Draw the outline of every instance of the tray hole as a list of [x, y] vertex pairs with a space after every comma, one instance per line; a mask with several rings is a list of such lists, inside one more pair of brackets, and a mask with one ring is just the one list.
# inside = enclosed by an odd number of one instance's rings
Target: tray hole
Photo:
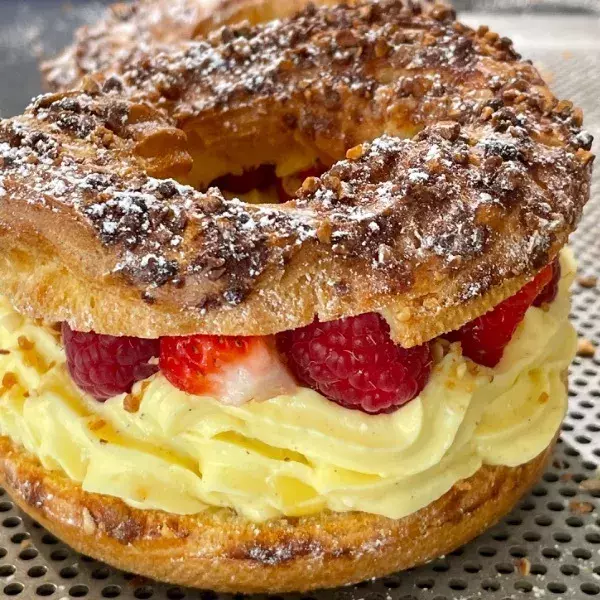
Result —
[[467, 589], [468, 585], [466, 581], [461, 579], [451, 579], [448, 584], [451, 589], [455, 591], [461, 591]]
[[66, 559], [67, 558], [69, 554], [67, 550], [63, 548], [52, 551], [50, 555], [51, 560], [57, 561], [61, 561]]
[[524, 547], [519, 546], [515, 546], [510, 549], [510, 555], [516, 558], [523, 558], [527, 556], [527, 552]]
[[54, 536], [51, 534], [47, 533], [43, 535], [41, 539], [42, 543], [49, 545], [54, 545], [58, 544], [59, 540]]
[[80, 584], [74, 586], [69, 589], [69, 595], [76, 598], [83, 597], [87, 595], [89, 591], [89, 589], [86, 585]]
[[509, 574], [513, 573], [514, 569], [513, 565], [509, 563], [498, 563], [494, 566], [498, 572], [502, 574]]
[[139, 600], [146, 600], [150, 599], [153, 595], [154, 591], [152, 587], [146, 586], [147, 587], [137, 588], [134, 592], [134, 597]]
[[483, 580], [481, 584], [481, 588], [485, 591], [491, 592], [498, 591], [500, 588], [500, 584], [496, 581], [489, 579], [485, 579], [487, 580]]
[[508, 540], [510, 536], [507, 532], [504, 532], [500, 531], [502, 532], [497, 532], [492, 534], [492, 538], [496, 541], [500, 541], [502, 542]]
[[576, 528], [582, 527], [584, 523], [582, 519], [578, 517], [570, 516], [572, 517], [568, 517], [565, 521], [568, 526]]
[[432, 569], [436, 572], [440, 573], [449, 571], [450, 567], [448, 563], [443, 561], [437, 561], [437, 562], [433, 564]]
[[591, 557], [591, 552], [586, 549], [580, 548], [578, 548], [573, 551], [573, 556], [578, 559], [585, 560], [589, 560]]
[[12, 528], [17, 527], [22, 524], [22, 520], [20, 517], [12, 516], [11, 517], [5, 518], [2, 522], [3, 527]]
[[523, 538], [528, 542], [535, 542], [540, 541], [541, 537], [541, 535], [536, 532], [528, 531], [530, 532], [526, 532], [523, 534]]
[[106, 567], [100, 567], [98, 568], [93, 570], [91, 574], [92, 578], [96, 579], [101, 580], [108, 578], [110, 573], [108, 568]]
[[579, 569], [577, 566], [569, 564], [563, 564], [565, 565], [561, 565], [560, 570], [563, 575], [568, 576], [575, 576], [579, 574]]
[[552, 511], [555, 512], [559, 512], [564, 510], [564, 505], [559, 502], [553, 501], [547, 503], [547, 508]]
[[31, 547], [30, 547], [21, 551], [18, 556], [20, 560], [31, 560], [37, 557], [39, 553], [38, 552], [35, 548]]
[[567, 586], [561, 583], [557, 582], [552, 582], [548, 584], [547, 589], [552, 593], [558, 594], [562, 594], [566, 592], [567, 590]]
[[14, 507], [13, 503], [9, 501], [4, 501], [0, 502], [0, 512], [7, 512], [13, 509]]
[[24, 589], [24, 588], [23, 584], [17, 582], [13, 582], [4, 587], [4, 593], [8, 596], [15, 596], [20, 594]]
[[20, 532], [15, 534], [10, 538], [13, 543], [19, 544], [25, 541], [26, 540], [30, 539], [31, 535], [27, 532]]
[[560, 558], [561, 554], [561, 553], [558, 549], [554, 548], [544, 548], [542, 551], [542, 555], [546, 558], [552, 559], [556, 559]]
[[121, 595], [121, 588], [118, 586], [114, 585], [110, 585], [103, 588], [101, 593], [103, 598], [115, 598]]
[[0, 577], [8, 577], [13, 575], [16, 571], [16, 567], [13, 565], [4, 565], [0, 566]]
[[536, 517], [535, 518], [535, 522], [538, 526], [547, 527], [552, 525], [553, 521], [549, 516], [545, 515], [540, 515]]
[[79, 572], [77, 567], [73, 565], [72, 566], [68, 566], [61, 569], [59, 573], [60, 577], [66, 579], [71, 579], [77, 576]]
[[57, 589], [57, 585], [49, 583], [45, 583], [37, 587], [36, 594], [43, 597], [52, 595]]
[[433, 588], [435, 584], [434, 580], [431, 578], [427, 578], [429, 579], [423, 579], [419, 580], [416, 582], [416, 586], [420, 589], [427, 590], [429, 590]]
[[600, 594], [600, 587], [596, 584], [588, 582], [584, 583], [580, 586], [581, 591], [587, 595], [596, 595]]
[[390, 589], [395, 589], [399, 587], [400, 587], [401, 583], [400, 579], [397, 577], [387, 577], [382, 580], [384, 586]]
[[535, 563], [531, 565], [530, 572], [532, 575], [544, 575], [547, 573], [547, 569], [544, 565], [537, 563]]
[[47, 572], [47, 567], [46, 567], [42, 565], [32, 566], [27, 572], [27, 575], [32, 578], [34, 578], [43, 577]]
[[481, 564], [472, 562], [466, 562], [463, 566], [464, 571], [468, 573], [473, 574], [480, 572], [482, 568]]
[[546, 496], [548, 492], [546, 488], [538, 485], [538, 486], [534, 487], [531, 493], [535, 496], [537, 497], [541, 497]]
[[527, 593], [532, 591], [533, 587], [533, 585], [528, 581], [524, 580], [520, 580], [516, 582], [515, 582], [514, 586], [517, 591], [523, 592]]
[[561, 487], [559, 490], [559, 494], [564, 497], [572, 497], [576, 496], [577, 493], [575, 489], [568, 487]]
[[491, 557], [495, 556], [497, 552], [495, 548], [489, 546], [486, 546], [479, 548], [478, 553], [482, 556], [487, 557]]
[[572, 541], [572, 537], [569, 533], [565, 532], [556, 532], [553, 536], [554, 540], [560, 543], [568, 543]]
[[180, 600], [184, 599], [186, 596], [186, 594], [184, 590], [178, 587], [174, 587], [176, 588], [171, 588], [167, 590], [166, 595], [169, 600]]
[[600, 544], [600, 534], [596, 533], [589, 533], [585, 535], [585, 537], [586, 541], [593, 544]]

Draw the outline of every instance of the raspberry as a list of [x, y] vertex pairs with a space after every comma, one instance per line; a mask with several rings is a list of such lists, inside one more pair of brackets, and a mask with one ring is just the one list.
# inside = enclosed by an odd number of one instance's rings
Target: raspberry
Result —
[[430, 375], [432, 363], [432, 355], [428, 344], [407, 349], [395, 344], [389, 336], [389, 327], [383, 318], [375, 312], [324, 323], [317, 322], [302, 328], [278, 334], [279, 349], [287, 356], [289, 365], [299, 380], [341, 406], [373, 414], [392, 412], [417, 396], [424, 387]]
[[546, 286], [550, 284], [553, 275], [553, 267], [549, 264], [530, 282], [523, 287], [519, 292], [500, 303], [494, 309], [466, 324], [458, 330], [449, 333], [444, 336], [448, 340], [461, 342], [463, 355], [484, 366], [493, 367], [500, 361], [506, 346], [510, 341], [517, 327], [524, 317], [527, 310]]
[[101, 402], [119, 394], [129, 392], [135, 382], [149, 377], [157, 371], [157, 366], [149, 364], [150, 359], [159, 355], [159, 341], [125, 336], [121, 337], [73, 331], [65, 321], [62, 326], [62, 336], [67, 359], [67, 364], [71, 377], [78, 387]]
[[533, 303], [534, 306], [539, 307], [545, 304], [549, 304], [556, 298], [561, 277], [561, 268], [559, 259], [555, 259], [551, 265], [552, 269], [552, 279], [542, 290]]
[[246, 337], [194, 335], [181, 337], [161, 337], [160, 358], [160, 370], [172, 385], [188, 393], [198, 395], [210, 395], [225, 404], [240, 405], [250, 400], [262, 401], [283, 394], [293, 392], [296, 387], [295, 382], [281, 361], [271, 337]]

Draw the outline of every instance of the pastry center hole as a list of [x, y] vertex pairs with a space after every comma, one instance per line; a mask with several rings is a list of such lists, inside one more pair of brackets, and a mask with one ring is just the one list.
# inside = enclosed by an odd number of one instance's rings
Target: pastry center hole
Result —
[[292, 200], [306, 178], [321, 175], [327, 168], [316, 159], [311, 165], [293, 170], [281, 171], [273, 164], [263, 164], [242, 169], [238, 172], [233, 172], [222, 175], [212, 180], [203, 191], [211, 187], [218, 187], [227, 199], [236, 198], [251, 204], [280, 204]]

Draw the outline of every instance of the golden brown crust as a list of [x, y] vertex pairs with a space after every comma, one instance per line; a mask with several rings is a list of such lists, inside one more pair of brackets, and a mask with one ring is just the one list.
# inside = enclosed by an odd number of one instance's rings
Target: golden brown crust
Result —
[[29, 454], [15, 447], [7, 437], [0, 437], [0, 480], [21, 508], [52, 532], [79, 551], [128, 571], [177, 584], [231, 592], [270, 592], [301, 591], [350, 583], [412, 567], [449, 552], [475, 537], [504, 516], [539, 477], [551, 451], [550, 447], [529, 463], [515, 468], [485, 466], [469, 479], [460, 482], [441, 498], [413, 515], [397, 520], [361, 513], [322, 513], [311, 517], [282, 519], [255, 524], [237, 517], [230, 511], [221, 509], [192, 516], [170, 515], [159, 511], [134, 509], [115, 498], [88, 493], [62, 475], [46, 470]]
[[[476, 32], [458, 23], [447, 7], [387, 2], [306, 10], [293, 19], [256, 27], [223, 28], [207, 41], [183, 42], [165, 54], [142, 49], [119, 65], [119, 78], [100, 75], [83, 83], [83, 90], [39, 98], [21, 118], [0, 122], [0, 241], [3, 245], [0, 278], [16, 307], [36, 317], [67, 321], [76, 329], [145, 337], [199, 333], [263, 335], [304, 325], [317, 316], [323, 321], [388, 307], [395, 339], [409, 347], [466, 323], [514, 292], [555, 256], [575, 227], [589, 193], [592, 137], [581, 130], [581, 111], [554, 98], [532, 65], [520, 61], [509, 42], [482, 28]], [[204, 193], [158, 178], [173, 177], [202, 188], [224, 173], [263, 163], [277, 163], [302, 150], [332, 166], [322, 177], [307, 180], [294, 201], [279, 205], [252, 205], [225, 199], [215, 187]], [[369, 141], [342, 159], [347, 149], [365, 140]]]
[[[41, 68], [46, 87], [52, 91], [67, 90], [76, 86], [85, 75], [101, 71], [109, 72], [121, 62], [133, 56], [138, 48], [167, 48], [170, 44], [204, 36], [217, 27], [243, 21], [253, 24], [290, 16], [302, 9], [307, 4], [307, 0], [206, 0], [139, 0], [129, 3], [118, 2], [108, 8], [103, 18], [95, 24], [82, 27], [76, 32], [74, 43], [57, 56], [42, 63]], [[312, 0], [313, 4], [335, 4], [333, 0]]]

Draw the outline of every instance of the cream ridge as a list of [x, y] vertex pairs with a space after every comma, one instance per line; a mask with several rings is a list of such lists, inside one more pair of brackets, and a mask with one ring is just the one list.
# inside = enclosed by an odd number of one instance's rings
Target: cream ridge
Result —
[[535, 457], [550, 444], [566, 411], [567, 395], [563, 376], [576, 351], [576, 334], [569, 322], [569, 288], [576, 269], [569, 249], [561, 253], [562, 276], [558, 297], [548, 308], [530, 308], [496, 368], [480, 367], [461, 355], [459, 343], [444, 348], [436, 341], [436, 363], [429, 382], [418, 397], [394, 413], [374, 416], [340, 407], [310, 389], [298, 387], [296, 393], [238, 407], [221, 404], [216, 398], [189, 395], [173, 387], [160, 373], [136, 385], [132, 393], [100, 403], [80, 392], [70, 379], [58, 330], [17, 314], [4, 297], [0, 301], [0, 432], [32, 452], [46, 469], [59, 469], [89, 492], [113, 495], [136, 507], [187, 515], [216, 507], [230, 507], [248, 519], [259, 521], [280, 516], [298, 516], [329, 509], [333, 511], [363, 511], [397, 519], [414, 512], [440, 497], [457, 482], [474, 474], [483, 464], [517, 466]]

